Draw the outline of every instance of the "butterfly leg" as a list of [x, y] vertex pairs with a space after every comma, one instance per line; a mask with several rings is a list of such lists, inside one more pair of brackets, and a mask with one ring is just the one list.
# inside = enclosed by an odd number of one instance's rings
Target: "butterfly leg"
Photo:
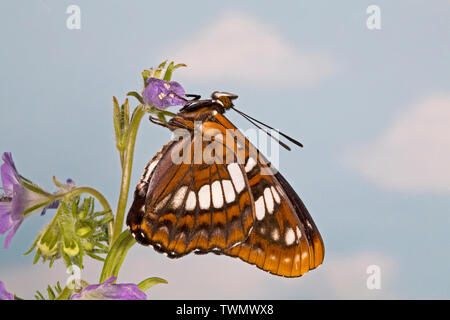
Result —
[[188, 107], [194, 103], [200, 100], [201, 96], [202, 95], [192, 94], [185, 94], [186, 98], [187, 97], [192, 99], [187, 99], [178, 95], [175, 93], [174, 93], [177, 97], [185, 101], [186, 103], [182, 109], [182, 110]]
[[162, 126], [166, 128], [168, 128], [168, 127], [167, 123], [166, 123], [162, 121], [158, 118], [152, 117], [154, 116], [149, 116], [149, 121], [155, 124]]
[[192, 99], [187, 99], [179, 95], [175, 92], [171, 90], [170, 91], [171, 93], [180, 99], [185, 101], [188, 104], [190, 104], [199, 100], [200, 100], [201, 96], [202, 95], [192, 94], [185, 94], [186, 98], [187, 97]]
[[190, 102], [197, 101], [201, 98], [201, 95], [193, 94], [186, 94], [186, 97], [193, 98], [190, 101]]

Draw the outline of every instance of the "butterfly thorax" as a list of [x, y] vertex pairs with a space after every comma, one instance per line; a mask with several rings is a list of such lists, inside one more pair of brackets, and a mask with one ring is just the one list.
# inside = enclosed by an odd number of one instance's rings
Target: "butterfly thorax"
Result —
[[217, 113], [223, 114], [234, 105], [232, 101], [238, 96], [230, 93], [216, 91], [211, 94], [211, 99], [193, 101], [182, 108], [177, 115], [168, 122], [168, 126], [170, 130], [183, 129], [193, 130], [196, 122], [204, 122], [209, 121], [214, 118]]

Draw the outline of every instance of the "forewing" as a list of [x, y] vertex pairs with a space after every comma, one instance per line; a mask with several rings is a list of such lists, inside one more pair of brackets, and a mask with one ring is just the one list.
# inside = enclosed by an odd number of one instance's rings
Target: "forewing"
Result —
[[[219, 253], [240, 243], [247, 239], [254, 221], [252, 200], [245, 176], [245, 169], [237, 162], [237, 155], [233, 156], [234, 161], [226, 165], [213, 155], [212, 160], [207, 163], [203, 157], [197, 162], [194, 150], [196, 144], [200, 143], [202, 154], [211, 143], [191, 134], [190, 138], [170, 143], [147, 165], [141, 180], [136, 188], [135, 197], [128, 216], [128, 224], [137, 241], [145, 245], [151, 245], [157, 250], [165, 253], [170, 257], [180, 257], [193, 251], [197, 253], [206, 253], [211, 251]], [[149, 167], [154, 167], [152, 173], [148, 174]], [[174, 163], [173, 158], [179, 159]], [[222, 150], [226, 147], [221, 145]]]

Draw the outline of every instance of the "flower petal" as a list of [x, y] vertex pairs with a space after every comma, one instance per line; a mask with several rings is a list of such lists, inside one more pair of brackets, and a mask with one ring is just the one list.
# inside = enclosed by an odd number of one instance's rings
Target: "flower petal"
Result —
[[13, 222], [12, 228], [8, 234], [5, 240], [4, 248], [8, 248], [12, 238], [15, 234], [17, 230], [20, 226], [23, 220], [18, 220]]
[[[42, 194], [37, 193], [28, 189], [24, 185], [18, 184], [20, 185], [14, 185], [13, 192], [14, 194], [12, 202], [12, 209], [13, 207], [12, 216], [13, 220], [23, 219], [23, 215], [24, 211], [31, 208], [39, 205], [41, 203], [43, 207], [49, 200], [48, 197]], [[42, 207], [37, 207], [35, 210], [42, 208]]]
[[186, 104], [186, 100], [182, 99], [185, 97], [185, 92], [181, 85], [175, 81], [171, 81], [171, 82], [155, 78], [148, 78], [147, 81], [147, 85], [143, 92], [142, 96], [145, 103], [156, 106], [157, 108], [164, 109], [170, 106], [181, 106]]
[[12, 156], [10, 152], [4, 152], [2, 156], [2, 158], [4, 162], [1, 167], [1, 175], [4, 192], [8, 195], [12, 195], [13, 190], [13, 186], [20, 183], [20, 178], [13, 161]]
[[14, 300], [14, 295], [8, 292], [8, 290], [7, 292], [4, 284], [1, 280], [0, 283], [0, 300]]
[[183, 88], [179, 83], [175, 81], [173, 81], [169, 82], [170, 86], [170, 91], [171, 91], [182, 97], [186, 96], [185, 95], [185, 92]]
[[146, 300], [146, 294], [140, 290], [138, 288], [136, 284], [116, 284], [112, 283], [117, 279], [113, 276], [100, 284], [88, 286], [76, 294], [71, 297], [71, 300]]
[[[10, 230], [5, 240], [5, 248], [8, 247], [12, 238], [21, 224], [25, 217], [24, 213], [31, 214], [31, 212], [39, 209], [44, 208], [43, 212], [45, 213], [46, 208], [52, 208], [58, 205], [55, 203], [49, 203], [51, 200], [43, 190], [41, 194], [32, 190], [32, 187], [39, 191], [39, 188], [31, 183], [29, 188], [25, 186], [27, 183], [20, 176], [16, 168], [10, 152], [4, 152], [2, 158], [4, 162], [0, 168], [3, 187], [6, 197], [2, 196], [0, 203], [0, 233], [3, 234]], [[25, 211], [30, 210], [30, 212]]]
[[10, 229], [13, 223], [12, 218], [11, 220], [12, 204], [10, 201], [6, 202], [1, 201], [3, 202], [0, 202], [0, 234], [4, 234], [6, 231]]
[[110, 277], [103, 282], [102, 285], [109, 284], [113, 284], [116, 280], [117, 278], [114, 276], [112, 276]]

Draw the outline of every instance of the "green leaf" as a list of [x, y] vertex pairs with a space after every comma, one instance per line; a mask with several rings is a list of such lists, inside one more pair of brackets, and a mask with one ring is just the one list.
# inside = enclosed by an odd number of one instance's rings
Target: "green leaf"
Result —
[[168, 284], [168, 282], [164, 279], [157, 277], [152, 277], [147, 279], [146, 279], [139, 283], [138, 286], [139, 290], [143, 291], [144, 292], [151, 288], [152, 287], [157, 284], [163, 283]]
[[124, 259], [128, 250], [137, 242], [132, 236], [128, 229], [123, 231], [115, 241], [108, 254], [105, 261], [99, 282], [102, 283], [107, 279], [112, 276], [117, 276]]

